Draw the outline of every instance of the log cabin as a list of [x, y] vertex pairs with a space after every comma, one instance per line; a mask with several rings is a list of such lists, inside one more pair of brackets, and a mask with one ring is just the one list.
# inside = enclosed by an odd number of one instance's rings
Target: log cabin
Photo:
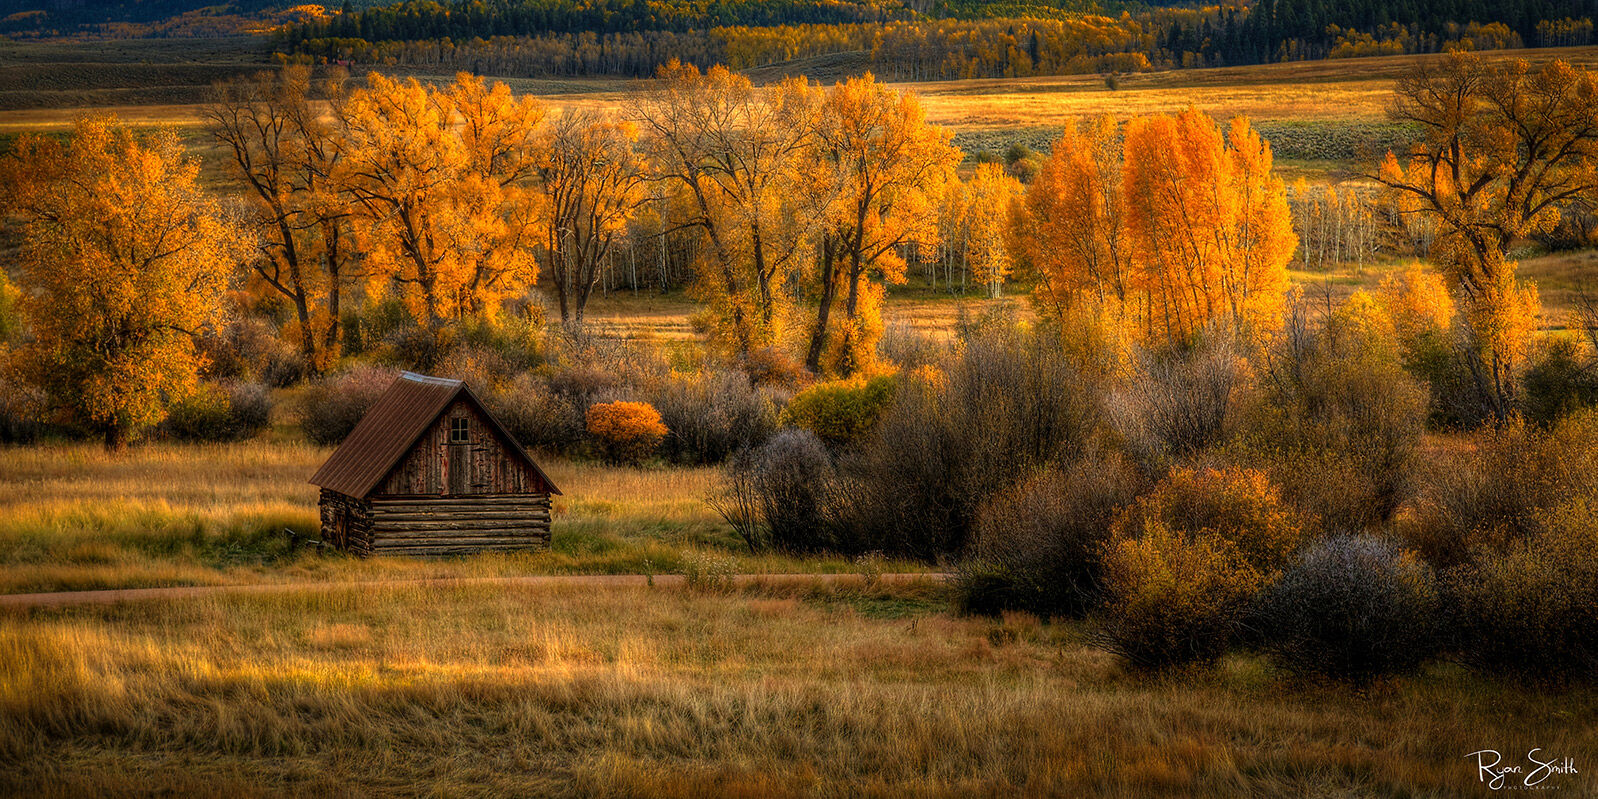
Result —
[[322, 541], [359, 556], [384, 555], [437, 556], [489, 551], [549, 549], [552, 495], [561, 493], [544, 472], [463, 382], [406, 372], [396, 379], [309, 481], [319, 487]]

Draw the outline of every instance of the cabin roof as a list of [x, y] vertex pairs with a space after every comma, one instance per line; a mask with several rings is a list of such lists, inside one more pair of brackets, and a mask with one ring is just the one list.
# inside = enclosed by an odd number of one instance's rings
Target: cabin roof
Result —
[[422, 436], [462, 394], [488, 420], [498, 435], [509, 445], [508, 449], [532, 468], [554, 494], [562, 493], [523, 448], [462, 381], [404, 372], [391, 384], [330, 457], [308, 481], [314, 485], [364, 500], [416, 445]]

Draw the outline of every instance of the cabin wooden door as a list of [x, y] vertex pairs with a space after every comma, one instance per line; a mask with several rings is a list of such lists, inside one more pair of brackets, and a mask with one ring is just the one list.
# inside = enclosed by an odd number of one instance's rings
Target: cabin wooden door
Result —
[[470, 493], [472, 483], [472, 461], [471, 444], [472, 434], [470, 420], [462, 415], [450, 419], [450, 429], [447, 450], [447, 461], [446, 465], [448, 493], [454, 495]]
[[448, 447], [448, 458], [447, 469], [449, 494], [464, 494], [469, 492], [471, 484], [470, 473], [471, 454], [469, 444], [451, 443]]

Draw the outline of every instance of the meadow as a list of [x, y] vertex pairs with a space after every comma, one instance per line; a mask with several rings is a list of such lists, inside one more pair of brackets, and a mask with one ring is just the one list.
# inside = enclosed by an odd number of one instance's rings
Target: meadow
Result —
[[[1580, 721], [1598, 711], [1592, 691], [1555, 692], [1480, 679], [1447, 664], [1359, 691], [1289, 680], [1255, 657], [1233, 655], [1213, 670], [1155, 676], [1125, 671], [1114, 657], [1089, 645], [1077, 623], [1045, 624], [1025, 614], [992, 619], [951, 615], [946, 588], [931, 582], [896, 586], [752, 587], [738, 590], [432, 587], [319, 589], [272, 597], [237, 597], [7, 613], [0, 624], [0, 791], [45, 796], [205, 793], [209, 795], [904, 796], [1104, 795], [1109, 796], [1461, 796], [1484, 792], [1468, 753], [1487, 747], [1517, 754], [1533, 747], [1586, 764], [1598, 753], [1598, 731]], [[1562, 793], [1582, 795], [1598, 787], [1585, 767], [1581, 775], [1554, 780]]]
[[[305, 481], [332, 449], [309, 445], [280, 431], [275, 442], [257, 440], [231, 444], [148, 444], [114, 456], [89, 443], [6, 448], [0, 461], [0, 593], [270, 582], [310, 582], [585, 573], [666, 574], [711, 567], [743, 573], [855, 571], [860, 567], [847, 558], [792, 558], [769, 554], [751, 555], [704, 499], [720, 484], [720, 470], [708, 467], [639, 469], [544, 457], [541, 464], [564, 493], [555, 498], [554, 552], [487, 555], [455, 560], [359, 559], [291, 543], [285, 528], [308, 540], [319, 536], [315, 487]], [[892, 563], [895, 571], [925, 571], [926, 565]]]

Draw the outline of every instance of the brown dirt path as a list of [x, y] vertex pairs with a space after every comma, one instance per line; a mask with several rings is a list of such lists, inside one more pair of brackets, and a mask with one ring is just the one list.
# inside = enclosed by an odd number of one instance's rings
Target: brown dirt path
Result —
[[[198, 598], [228, 594], [245, 595], [394, 587], [500, 585], [510, 587], [585, 586], [601, 588], [641, 587], [649, 585], [670, 586], [684, 584], [685, 576], [676, 574], [649, 576], [641, 575], [536, 575], [503, 577], [437, 578], [382, 581], [276, 583], [208, 586], [184, 586], [53, 592], [0, 595], [0, 608], [39, 608], [86, 604], [105, 604], [150, 600]], [[864, 580], [860, 574], [741, 574], [732, 576], [734, 584], [763, 584], [790, 585], [811, 583], [828, 584]], [[879, 579], [886, 582], [912, 582], [916, 580], [939, 580], [948, 576], [941, 573], [897, 573], [880, 575]]]

